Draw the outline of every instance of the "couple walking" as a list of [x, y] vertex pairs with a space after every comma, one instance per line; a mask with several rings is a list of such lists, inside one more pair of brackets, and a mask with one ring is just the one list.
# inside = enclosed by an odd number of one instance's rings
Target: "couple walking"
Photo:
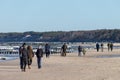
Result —
[[19, 49], [19, 53], [20, 61], [20, 65], [21, 71], [24, 71], [25, 73], [26, 69], [27, 64], [28, 64], [28, 68], [31, 69], [30, 65], [32, 64], [32, 59], [34, 56], [34, 54], [31, 46], [26, 46], [26, 43], [24, 43]]

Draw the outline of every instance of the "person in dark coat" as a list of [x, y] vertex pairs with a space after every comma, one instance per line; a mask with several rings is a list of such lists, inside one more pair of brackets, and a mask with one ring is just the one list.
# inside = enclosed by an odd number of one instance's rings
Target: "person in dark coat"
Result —
[[50, 55], [50, 46], [47, 42], [47, 44], [45, 44], [45, 51], [46, 57], [49, 57]]
[[98, 53], [99, 50], [99, 44], [97, 42], [96, 47]]
[[61, 49], [62, 49], [61, 57], [62, 56], [66, 56], [66, 53], [67, 47], [66, 43], [64, 43]]
[[111, 41], [110, 46], [111, 52], [113, 49], [113, 43]]
[[39, 48], [37, 50], [36, 55], [37, 59], [38, 69], [42, 68], [41, 67], [41, 59], [43, 56], [43, 50], [41, 46], [39, 46]]
[[23, 43], [22, 46], [19, 47], [19, 53], [20, 63], [20, 67], [23, 72], [23, 61], [22, 54], [23, 48], [26, 44], [27, 43]]
[[103, 53], [104, 46], [103, 42], [102, 44], [101, 42], [101, 50]]
[[21, 45], [19, 48], [19, 53], [20, 63], [20, 67], [22, 71], [23, 67], [22, 64], [23, 66], [22, 55], [22, 51], [23, 47]]
[[82, 48], [79, 44], [78, 49], [78, 56], [81, 56], [82, 52]]
[[23, 63], [22, 67], [22, 71], [26, 72], [24, 71], [26, 71], [26, 66], [28, 63], [28, 52], [26, 46], [27, 45], [23, 45], [22, 54], [22, 65]]
[[110, 43], [107, 44], [108, 50], [109, 52], [110, 49]]

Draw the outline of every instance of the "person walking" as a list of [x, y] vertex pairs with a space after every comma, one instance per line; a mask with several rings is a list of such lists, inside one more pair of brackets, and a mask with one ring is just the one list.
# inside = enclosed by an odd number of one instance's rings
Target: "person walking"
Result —
[[26, 66], [28, 62], [28, 52], [25, 44], [23, 45], [22, 54], [22, 64], [24, 64], [20, 66], [22, 66], [22, 71], [26, 72], [24, 71], [26, 71]]
[[103, 46], [104, 46], [102, 42], [101, 44], [101, 50], [103, 53]]
[[28, 55], [28, 68], [31, 69], [32, 59], [34, 56], [33, 50], [31, 46], [29, 46], [27, 47]]
[[108, 50], [109, 52], [110, 49], [110, 43], [107, 44]]
[[61, 56], [66, 56], [66, 53], [67, 47], [66, 43], [64, 43], [61, 49], [62, 49], [62, 53]]
[[82, 46], [79, 45], [78, 48], [78, 56], [81, 56], [82, 54]]
[[96, 45], [97, 53], [99, 50], [99, 44], [97, 42]]
[[38, 47], [40, 48], [38, 48], [36, 53], [37, 61], [38, 68], [39, 70], [42, 66], [41, 65], [41, 59], [43, 56], [43, 50], [41, 46]]
[[50, 55], [50, 46], [47, 42], [47, 44], [45, 44], [45, 49], [46, 57], [47, 59]]
[[19, 53], [20, 65], [21, 71], [23, 69], [23, 65], [22, 56], [22, 51], [23, 47], [21, 45], [19, 48]]
[[111, 52], [113, 49], [113, 43], [111, 41], [110, 46]]

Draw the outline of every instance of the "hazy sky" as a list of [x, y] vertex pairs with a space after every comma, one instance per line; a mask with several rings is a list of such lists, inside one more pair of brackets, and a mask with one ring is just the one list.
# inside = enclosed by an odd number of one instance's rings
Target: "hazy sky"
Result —
[[16, 32], [35, 31], [41, 32], [48, 31], [61, 31], [86, 30], [105, 29], [120, 29], [120, 0], [0, 0], [0, 32]]

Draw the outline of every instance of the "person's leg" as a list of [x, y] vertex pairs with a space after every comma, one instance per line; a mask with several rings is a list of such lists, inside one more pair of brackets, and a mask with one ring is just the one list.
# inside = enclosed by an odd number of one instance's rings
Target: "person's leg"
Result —
[[37, 58], [38, 69], [39, 68], [41, 68], [41, 58]]
[[65, 51], [65, 55], [66, 57], [66, 53]]
[[23, 64], [22, 57], [20, 57], [20, 68], [23, 69]]
[[82, 56], [82, 52], [80, 52], [80, 56]]
[[24, 71], [25, 65], [25, 61], [23, 59], [23, 63], [22, 68], [23, 66], [22, 71]]
[[97, 53], [99, 50], [99, 48], [97, 48]]
[[30, 67], [30, 63], [31, 63], [29, 58], [28, 60], [28, 68], [31, 69]]
[[32, 59], [30, 59], [30, 66], [32, 63]]
[[32, 59], [29, 59], [29, 69], [31, 69]]
[[111, 52], [113, 50], [112, 46], [111, 48]]
[[48, 58], [50, 56], [50, 52], [48, 52]]
[[26, 67], [27, 63], [28, 62], [24, 61], [24, 73], [26, 71]]
[[80, 56], [80, 51], [78, 51], [78, 56]]
[[39, 69], [39, 58], [37, 58], [37, 63]]
[[39, 68], [41, 68], [41, 58], [39, 58]]
[[46, 57], [48, 57], [48, 53], [46, 51]]

